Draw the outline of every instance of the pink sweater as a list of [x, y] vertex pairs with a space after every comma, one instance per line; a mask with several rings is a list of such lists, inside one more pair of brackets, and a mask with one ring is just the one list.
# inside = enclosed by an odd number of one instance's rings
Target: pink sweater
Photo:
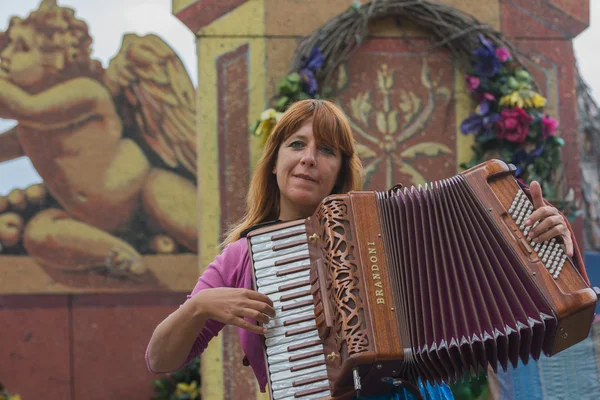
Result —
[[[251, 266], [247, 238], [242, 238], [226, 247], [207, 267], [205, 271], [200, 277], [191, 294], [187, 296], [188, 300], [201, 290], [208, 288], [228, 287], [252, 289]], [[260, 386], [261, 391], [265, 393], [267, 382], [267, 371], [263, 349], [264, 343], [263, 336], [238, 328], [239, 336], [242, 348], [252, 368]], [[205, 350], [210, 340], [218, 334], [225, 324], [210, 319], [199, 334], [186, 360], [181, 366], [185, 365], [198, 356]], [[148, 349], [145, 355], [149, 370], [153, 372], [148, 363]], [[255, 325], [257, 321], [246, 319]], [[240, 359], [240, 367], [243, 360]]]

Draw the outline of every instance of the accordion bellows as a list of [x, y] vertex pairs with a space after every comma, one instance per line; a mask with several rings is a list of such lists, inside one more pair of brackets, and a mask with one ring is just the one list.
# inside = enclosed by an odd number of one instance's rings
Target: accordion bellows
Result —
[[355, 192], [327, 197], [311, 218], [262, 228], [249, 234], [256, 288], [274, 299], [277, 314], [266, 337], [271, 394], [274, 399], [348, 398], [354, 392], [354, 377], [359, 375], [364, 395], [390, 391], [381, 381], [385, 378], [437, 382], [457, 380], [491, 366], [495, 370], [538, 359], [542, 353], [550, 356], [583, 340], [589, 333], [598, 296], [588, 285], [556, 239], [540, 244], [529, 241], [525, 221], [534, 208], [513, 177], [514, 169], [494, 159], [453, 177], [423, 187], [395, 188], [386, 192]]

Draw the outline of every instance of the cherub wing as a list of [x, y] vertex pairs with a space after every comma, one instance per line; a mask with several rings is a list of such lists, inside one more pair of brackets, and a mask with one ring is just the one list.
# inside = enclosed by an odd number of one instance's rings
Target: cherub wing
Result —
[[110, 62], [105, 75], [105, 82], [115, 98], [115, 103], [124, 123], [126, 136], [130, 136], [147, 150], [150, 149], [167, 167], [196, 175], [196, 158], [197, 160], [195, 121], [195, 89], [182, 62], [172, 48], [156, 35], [139, 36], [135, 34], [125, 34], [120, 51]]

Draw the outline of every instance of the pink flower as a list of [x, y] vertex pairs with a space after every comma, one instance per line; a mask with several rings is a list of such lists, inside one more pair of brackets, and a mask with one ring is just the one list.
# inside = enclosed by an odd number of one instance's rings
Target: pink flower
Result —
[[509, 50], [508, 49], [504, 47], [500, 47], [495, 50], [495, 54], [499, 60], [500, 62], [504, 62], [510, 58], [511, 58], [511, 54]]
[[523, 143], [526, 139], [529, 132], [529, 125], [533, 118], [527, 114], [527, 112], [521, 108], [517, 107], [513, 109], [505, 109], [501, 112], [499, 121], [497, 123], [497, 138], [504, 139], [516, 143]]
[[558, 121], [555, 119], [546, 115], [544, 115], [541, 120], [542, 126], [542, 135], [544, 139], [545, 139], [554, 135], [559, 125]]
[[486, 92], [479, 94], [477, 97], [478, 101], [480, 102], [484, 100], [490, 101], [494, 101], [495, 99], [494, 95], [488, 92]]
[[470, 92], [474, 92], [479, 86], [480, 84], [480, 80], [479, 78], [475, 76], [465, 75], [465, 78], [467, 83], [468, 89]]

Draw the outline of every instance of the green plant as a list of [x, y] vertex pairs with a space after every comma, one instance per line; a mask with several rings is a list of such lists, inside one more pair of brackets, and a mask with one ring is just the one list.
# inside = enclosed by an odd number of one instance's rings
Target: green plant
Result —
[[201, 399], [200, 384], [201, 384], [200, 371], [200, 358], [198, 357], [182, 368], [175, 372], [168, 374], [165, 378], [153, 380], [154, 392], [152, 400], [197, 400]]

